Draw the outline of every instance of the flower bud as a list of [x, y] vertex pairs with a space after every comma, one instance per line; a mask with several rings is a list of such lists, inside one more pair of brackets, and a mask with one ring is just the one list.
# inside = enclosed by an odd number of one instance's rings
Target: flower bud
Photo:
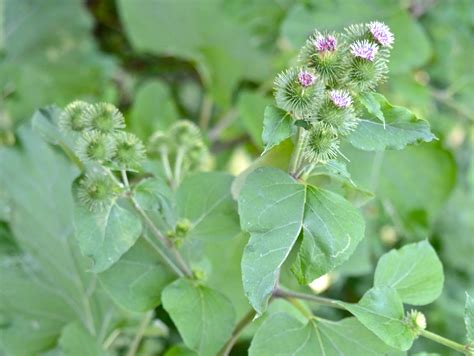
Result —
[[404, 319], [405, 322], [412, 331], [415, 336], [418, 336], [422, 330], [425, 330], [427, 325], [426, 320], [424, 314], [416, 310], [411, 310], [411, 311], [407, 313]]
[[276, 79], [274, 84], [275, 88], [275, 99], [278, 106], [287, 111], [292, 112], [300, 116], [305, 116], [317, 107], [323, 94], [324, 86], [321, 80], [312, 69], [305, 69], [291, 68], [279, 74]]
[[176, 233], [176, 237], [180, 238], [184, 238], [187, 234], [190, 229], [191, 229], [192, 225], [191, 221], [185, 218], [178, 220], [178, 223], [177, 221], [175, 231]]
[[343, 68], [344, 68], [344, 49], [339, 44], [338, 37], [334, 34], [324, 34], [324, 35], [317, 31], [306, 41], [299, 54], [298, 60], [301, 65], [314, 69], [321, 77], [321, 80], [326, 84], [332, 86], [343, 79], [345, 75]]
[[98, 103], [88, 107], [85, 113], [85, 120], [87, 129], [97, 131], [106, 134], [110, 134], [122, 129], [125, 128], [125, 122], [124, 118], [122, 114], [114, 105], [107, 103]]
[[310, 131], [305, 134], [308, 135], [304, 151], [304, 155], [307, 160], [314, 163], [321, 162], [323, 163], [328, 161], [337, 157], [339, 144], [336, 132], [332, 128], [318, 123], [312, 127]]
[[87, 103], [82, 101], [74, 101], [66, 106], [60, 115], [58, 121], [58, 125], [61, 131], [66, 134], [73, 132], [80, 133], [86, 126], [85, 113], [91, 105]]
[[195, 144], [195, 142], [201, 140], [201, 136], [199, 128], [192, 122], [188, 120], [180, 120], [171, 127], [169, 131], [169, 139], [175, 142], [178, 147], [183, 147], [187, 148]]
[[114, 135], [115, 141], [115, 153], [112, 159], [113, 163], [116, 167], [113, 168], [128, 170], [138, 170], [146, 157], [145, 148], [142, 142], [136, 135], [126, 132], [119, 132]]
[[115, 184], [109, 176], [104, 173], [98, 172], [85, 174], [87, 175], [80, 180], [77, 190], [77, 197], [80, 203], [86, 206], [92, 211], [100, 211], [106, 208], [110, 204], [116, 196]]
[[352, 99], [349, 93], [345, 90], [330, 90], [327, 94], [321, 106], [314, 116], [310, 119], [317, 121], [330, 128], [339, 135], [345, 136], [356, 128], [358, 121], [352, 103]]
[[115, 152], [115, 148], [114, 141], [111, 136], [102, 134], [102, 133], [95, 131], [90, 132], [86, 131], [81, 135], [77, 141], [75, 151], [80, 160], [84, 162], [95, 162], [102, 163], [107, 161], [112, 158]]

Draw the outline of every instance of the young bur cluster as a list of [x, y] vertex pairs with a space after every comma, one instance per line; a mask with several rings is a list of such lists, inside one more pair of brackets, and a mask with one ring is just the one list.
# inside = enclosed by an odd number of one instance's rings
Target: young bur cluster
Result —
[[140, 139], [134, 135], [125, 131], [125, 121], [123, 115], [114, 105], [107, 103], [90, 104], [82, 101], [76, 101], [69, 104], [63, 111], [59, 118], [58, 125], [64, 135], [70, 137], [73, 142], [75, 154], [84, 166], [85, 172], [79, 183], [77, 193], [78, 199], [92, 210], [100, 210], [106, 206], [121, 192], [115, 180], [112, 171], [138, 171], [145, 158], [145, 148]]
[[274, 83], [274, 93], [277, 106], [291, 114], [295, 123], [305, 123], [301, 127], [302, 132], [299, 137], [303, 144], [303, 158], [310, 163], [324, 162], [336, 158], [339, 152], [339, 140], [356, 129], [359, 121], [357, 106], [359, 95], [365, 92], [372, 91], [385, 80], [388, 72], [388, 62], [394, 38], [388, 26], [380, 22], [375, 22], [353, 25], [345, 29], [343, 33], [329, 32], [323, 33], [317, 30], [309, 37], [299, 53], [297, 66], [288, 69], [277, 76]]

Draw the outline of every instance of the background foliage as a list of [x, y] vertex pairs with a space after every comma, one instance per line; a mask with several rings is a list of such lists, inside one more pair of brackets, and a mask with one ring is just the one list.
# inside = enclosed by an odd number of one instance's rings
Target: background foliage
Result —
[[[61, 107], [76, 99], [114, 102], [125, 114], [129, 129], [145, 140], [157, 129], [166, 129], [181, 117], [193, 120], [203, 129], [213, 156], [213, 168], [236, 175], [245, 169], [264, 147], [261, 138], [265, 106], [272, 103], [271, 84], [276, 73], [286, 67], [313, 28], [340, 29], [350, 23], [379, 19], [389, 24], [396, 37], [390, 68], [390, 81], [380, 89], [391, 102], [406, 106], [429, 122], [439, 140], [398, 151], [370, 153], [343, 146], [343, 151], [349, 158], [348, 170], [360, 189], [355, 201], [367, 198], [360, 192], [373, 191], [377, 196], [361, 209], [367, 222], [366, 239], [346, 265], [329, 274], [326, 295], [356, 302], [371, 283], [377, 259], [388, 249], [429, 238], [444, 265], [445, 285], [440, 299], [424, 308], [431, 330], [456, 340], [464, 340], [463, 316], [466, 291], [474, 295], [474, 218], [474, 164], [473, 160], [474, 120], [474, 72], [473, 68], [474, 6], [470, 0], [352, 0], [348, 1], [314, 0], [134, 0], [4, 0], [0, 2], [0, 140], [4, 147], [15, 145], [22, 149], [3, 148], [0, 157], [0, 300], [16, 301], [0, 308], [0, 320], [14, 320], [15, 327], [1, 333], [0, 340], [8, 347], [29, 355], [43, 350], [52, 355], [60, 349], [69, 355], [87, 343], [91, 355], [101, 347], [82, 329], [84, 324], [101, 335], [104, 343], [114, 324], [132, 331], [123, 333], [124, 343], [131, 341], [142, 315], [114, 306], [103, 290], [120, 288], [114, 281], [113, 269], [141, 276], [146, 267], [150, 283], [142, 283], [138, 288], [160, 288], [169, 282], [154, 265], [150, 255], [147, 267], [133, 264], [141, 250], [149, 250], [142, 240], [112, 269], [97, 275], [85, 272], [87, 263], [71, 239], [72, 199], [68, 191], [78, 172], [58, 153], [23, 125], [39, 107], [55, 103]], [[239, 318], [249, 309], [241, 288], [240, 259], [247, 237], [235, 227], [236, 237], [215, 244], [204, 244], [209, 284], [231, 299]], [[163, 353], [181, 355], [176, 328], [181, 320], [170, 320], [161, 307], [156, 308], [157, 319], [140, 348], [140, 355]], [[420, 338], [411, 350], [449, 354], [447, 350]], [[147, 310], [151, 301], [132, 298], [124, 293], [120, 305], [135, 303], [130, 309]], [[173, 290], [187, 285], [175, 282], [163, 297], [163, 303], [173, 303]], [[179, 213], [193, 220], [196, 207], [186, 207]], [[234, 354], [245, 354], [249, 344], [244, 341], [237, 345]], [[286, 308], [276, 302], [270, 310]], [[235, 216], [225, 224], [235, 225]], [[127, 263], [136, 267], [132, 270], [124, 267]], [[294, 319], [277, 321], [292, 324]], [[30, 335], [26, 344], [24, 334]]]

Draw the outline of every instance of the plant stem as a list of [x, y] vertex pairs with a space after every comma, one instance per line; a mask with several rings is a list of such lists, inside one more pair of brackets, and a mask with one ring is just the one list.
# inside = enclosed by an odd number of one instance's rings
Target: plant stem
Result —
[[136, 199], [134, 198], [133, 193], [130, 187], [126, 171], [122, 169], [121, 173], [123, 182], [127, 190], [127, 194], [133, 205], [135, 209], [141, 216], [143, 220], [152, 233], [162, 244], [166, 248], [172, 252], [175, 257], [178, 266], [162, 251], [157, 247], [153, 245], [157, 251], [160, 255], [171, 268], [181, 277], [185, 275], [191, 278], [193, 275], [191, 271], [177, 249], [175, 247], [159, 230], [155, 225], [148, 215], [141, 207]]
[[248, 324], [252, 321], [256, 314], [255, 310], [251, 309], [242, 317], [236, 325], [231, 337], [221, 350], [221, 351], [220, 355], [227, 356], [228, 356], [230, 352], [240, 336], [242, 332]]
[[208, 128], [212, 112], [213, 101], [212, 100], [207, 94], [203, 99], [202, 101], [200, 114], [199, 121], [199, 125], [202, 130], [206, 130]]
[[136, 200], [131, 196], [131, 200], [134, 207], [141, 216], [153, 235], [167, 248], [172, 251], [177, 261], [178, 266], [173, 262], [167, 258], [167, 263], [172, 267], [175, 272], [179, 271], [178, 275], [181, 277], [185, 275], [192, 278], [192, 273], [187, 266], [183, 259], [179, 253], [172, 244], [166, 237], [162, 235], [153, 222], [146, 213], [140, 206]]
[[458, 343], [446, 338], [426, 330], [421, 330], [420, 335], [421, 336], [443, 345], [454, 350], [458, 351], [467, 355], [472, 355], [472, 353], [468, 350], [467, 346]]
[[107, 350], [113, 343], [120, 334], [121, 333], [120, 329], [114, 329], [104, 342], [102, 346], [103, 346], [104, 350]]
[[152, 310], [151, 310], [144, 315], [141, 321], [136, 334], [128, 350], [127, 355], [128, 356], [134, 356], [136, 353], [138, 349], [140, 343], [144, 335], [145, 331], [153, 316], [154, 311]]
[[168, 180], [169, 185], [172, 186], [174, 185], [174, 180], [169, 160], [168, 151], [168, 150], [164, 148], [160, 150], [160, 156], [161, 160], [165, 173], [166, 176]]
[[274, 297], [287, 299], [294, 298], [311, 301], [316, 303], [322, 305], [334, 308], [341, 309], [345, 310], [345, 308], [341, 306], [337, 300], [321, 297], [314, 295], [285, 290], [278, 288], [272, 293]]
[[183, 161], [186, 152], [184, 148], [179, 148], [177, 152], [175, 161], [174, 170], [174, 183], [173, 188], [175, 188], [180, 184], [181, 180], [181, 176]]
[[294, 176], [296, 175], [298, 170], [299, 170], [300, 162], [306, 140], [305, 139], [304, 129], [300, 127], [299, 126], [297, 133], [296, 145], [293, 151], [289, 166], [289, 173]]
[[289, 297], [285, 299], [292, 304], [302, 315], [309, 319], [315, 318], [314, 317], [314, 315], [306, 309], [298, 299]]

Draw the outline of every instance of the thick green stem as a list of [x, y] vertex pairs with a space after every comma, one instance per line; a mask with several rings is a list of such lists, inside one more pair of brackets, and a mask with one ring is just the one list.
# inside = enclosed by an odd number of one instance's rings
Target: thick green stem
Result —
[[426, 330], [422, 330], [420, 333], [420, 336], [431, 340], [435, 342], [443, 345], [447, 347], [465, 354], [466, 355], [473, 355], [473, 353], [469, 350], [467, 346], [458, 343], [446, 338]]
[[306, 138], [305, 131], [303, 128], [299, 127], [298, 129], [296, 142], [295, 147], [293, 151], [289, 167], [289, 173], [294, 176], [296, 177], [297, 174], [300, 169], [301, 161], [306, 142]]
[[206, 130], [208, 128], [211, 117], [212, 112], [213, 102], [212, 98], [210, 96], [206, 95], [203, 99], [201, 107], [200, 115], [199, 120], [200, 127], [202, 130]]
[[219, 354], [219, 355], [228, 356], [230, 352], [240, 336], [242, 332], [248, 324], [252, 321], [256, 314], [255, 310], [253, 309], [252, 309], [244, 315], [239, 321], [236, 325], [231, 337], [227, 343], [224, 346]]

